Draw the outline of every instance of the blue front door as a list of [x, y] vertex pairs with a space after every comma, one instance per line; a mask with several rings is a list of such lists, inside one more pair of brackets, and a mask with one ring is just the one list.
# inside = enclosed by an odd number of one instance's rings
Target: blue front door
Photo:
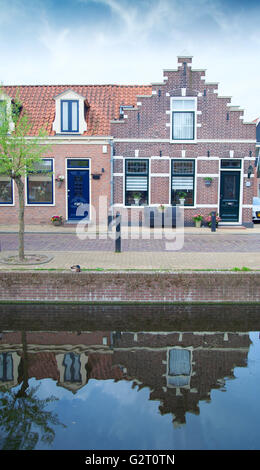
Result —
[[68, 219], [78, 221], [84, 218], [89, 218], [89, 170], [87, 169], [82, 170], [78, 169], [68, 169]]

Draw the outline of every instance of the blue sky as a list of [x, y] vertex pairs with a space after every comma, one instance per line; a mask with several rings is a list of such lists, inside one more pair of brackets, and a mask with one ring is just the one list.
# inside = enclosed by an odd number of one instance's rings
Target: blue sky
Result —
[[207, 81], [218, 81], [221, 95], [232, 96], [232, 104], [241, 106], [245, 111], [245, 120], [251, 120], [260, 115], [260, 89], [259, 85], [260, 63], [259, 57], [260, 45], [260, 1], [221, 0], [55, 0], [0, 0], [0, 16], [1, 64], [0, 81], [4, 84], [74, 84], [108, 83], [129, 84], [147, 84], [162, 80], [162, 69], [176, 68], [177, 56], [185, 53], [193, 55], [193, 67], [207, 69]]

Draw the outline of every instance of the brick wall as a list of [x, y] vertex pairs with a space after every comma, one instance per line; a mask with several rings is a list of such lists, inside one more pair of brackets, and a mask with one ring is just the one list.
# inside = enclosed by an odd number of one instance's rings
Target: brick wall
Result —
[[164, 273], [132, 272], [103, 272], [60, 273], [50, 272], [6, 272], [0, 272], [0, 301], [19, 301], [23, 300], [34, 301], [50, 301], [117, 302], [159, 302], [163, 303], [176, 302], [260, 302], [260, 273], [252, 272], [247, 273], [217, 272]]
[[[59, 188], [55, 178], [59, 175], [64, 175], [66, 181], [66, 158], [83, 158], [90, 159], [90, 203], [93, 207], [98, 218], [99, 212], [103, 213], [105, 208], [103, 201], [100, 206], [99, 195], [107, 197], [107, 208], [110, 202], [110, 153], [108, 144], [107, 146], [107, 153], [103, 153], [103, 144], [64, 144], [52, 145], [50, 153], [45, 158], [54, 158], [54, 171], [53, 175], [54, 183], [54, 206], [26, 205], [25, 210], [25, 224], [50, 223], [50, 220], [53, 215], [62, 215], [66, 220], [66, 211], [67, 197], [65, 180]], [[18, 223], [18, 194], [16, 185], [14, 185], [15, 189], [14, 193], [15, 206], [0, 206], [0, 224], [14, 224]], [[100, 172], [101, 176], [99, 180], [93, 180], [91, 174]], [[104, 216], [106, 222], [108, 216]], [[104, 172], [102, 174], [102, 168], [104, 168]]]
[[[249, 165], [254, 163], [255, 151], [256, 125], [243, 122], [243, 110], [231, 105], [231, 98], [218, 96], [218, 84], [206, 83], [204, 70], [192, 70], [191, 65], [191, 58], [178, 58], [178, 70], [164, 70], [162, 83], [152, 85], [152, 94], [137, 97], [137, 106], [131, 110], [127, 109], [123, 121], [113, 121], [111, 125], [111, 133], [115, 138], [115, 155], [122, 158], [122, 164], [117, 163], [117, 172], [124, 172], [123, 158], [151, 158], [150, 169], [150, 186], [151, 190], [149, 204], [172, 204], [169, 190], [171, 174], [170, 164], [171, 158], [197, 159], [196, 182], [195, 213], [197, 204], [205, 206], [198, 209], [207, 214], [213, 209], [209, 205], [216, 205], [217, 211], [219, 207], [220, 165], [220, 159], [229, 159], [232, 154], [234, 158], [242, 159], [242, 170], [245, 174]], [[171, 97], [181, 97], [185, 88], [185, 97], [197, 97], [197, 108], [196, 125], [197, 141], [185, 143], [171, 142]], [[251, 205], [254, 191], [254, 183], [248, 188], [245, 178], [241, 192], [240, 204]], [[115, 181], [115, 204], [123, 204], [124, 197], [123, 193], [124, 188], [119, 177]], [[251, 210], [241, 208], [242, 217], [239, 222], [252, 226], [252, 219]], [[185, 207], [185, 222], [188, 226], [193, 223], [194, 208]], [[213, 183], [210, 188], [205, 188], [205, 184], [199, 174], [206, 174], [215, 175]], [[160, 173], [162, 178], [156, 177], [155, 173]], [[138, 149], [138, 157], [135, 156]]]

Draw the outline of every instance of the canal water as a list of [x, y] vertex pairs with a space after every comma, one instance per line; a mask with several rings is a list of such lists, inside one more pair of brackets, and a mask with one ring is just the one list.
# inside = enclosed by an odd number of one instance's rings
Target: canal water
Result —
[[183, 450], [260, 449], [260, 402], [259, 397], [260, 375], [260, 308], [252, 305], [162, 306], [13, 305], [0, 305], [0, 448], [11, 450], [99, 450], [122, 449], [155, 450], [164, 449]]

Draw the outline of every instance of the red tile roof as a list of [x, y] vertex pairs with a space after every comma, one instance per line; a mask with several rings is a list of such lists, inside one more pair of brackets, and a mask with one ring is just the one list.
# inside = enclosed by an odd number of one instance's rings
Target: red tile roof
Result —
[[150, 95], [152, 91], [152, 86], [132, 85], [40, 85], [30, 86], [25, 86], [4, 86], [3, 89], [8, 96], [14, 99], [18, 90], [19, 92], [19, 97], [30, 117], [32, 123], [32, 127], [30, 135], [36, 135], [41, 127], [45, 128], [50, 136], [55, 134], [52, 130], [52, 126], [55, 116], [55, 102], [54, 97], [67, 90], [72, 90], [85, 97], [89, 106], [86, 117], [87, 123], [87, 130], [84, 135], [106, 136], [110, 135], [110, 121], [119, 118], [120, 105], [136, 105], [137, 100], [136, 95]]

